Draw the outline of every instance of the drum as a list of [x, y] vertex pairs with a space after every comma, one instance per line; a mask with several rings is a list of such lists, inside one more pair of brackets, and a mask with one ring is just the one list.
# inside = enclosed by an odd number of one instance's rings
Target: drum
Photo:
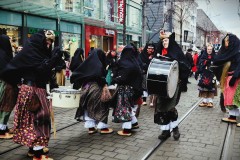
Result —
[[176, 91], [179, 79], [179, 66], [177, 60], [171, 61], [164, 60], [153, 58], [149, 66], [147, 74], [147, 90], [149, 94], [156, 94], [162, 97], [168, 98], [172, 98], [174, 95]]
[[79, 107], [80, 97], [80, 91], [78, 90], [66, 88], [56, 88], [52, 90], [52, 106], [56, 107], [65, 108], [75, 108]]

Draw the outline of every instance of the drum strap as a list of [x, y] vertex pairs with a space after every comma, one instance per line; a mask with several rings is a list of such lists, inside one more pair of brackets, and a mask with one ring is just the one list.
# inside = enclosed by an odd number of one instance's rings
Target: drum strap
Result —
[[53, 136], [55, 140], [56, 138], [56, 129], [54, 117], [54, 113], [52, 105], [52, 99], [50, 99], [50, 115], [53, 129]]

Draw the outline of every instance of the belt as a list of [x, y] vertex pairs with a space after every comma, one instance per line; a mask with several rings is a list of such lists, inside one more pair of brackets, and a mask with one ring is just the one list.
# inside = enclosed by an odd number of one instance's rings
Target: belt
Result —
[[36, 86], [36, 83], [32, 81], [28, 80], [24, 80], [23, 83], [24, 84], [30, 86]]

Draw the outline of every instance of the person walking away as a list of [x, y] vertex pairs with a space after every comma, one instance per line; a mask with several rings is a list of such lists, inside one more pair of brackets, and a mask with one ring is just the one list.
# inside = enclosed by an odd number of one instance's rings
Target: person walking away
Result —
[[108, 134], [113, 133], [113, 129], [109, 128], [108, 121], [109, 110], [108, 103], [102, 100], [101, 96], [103, 92], [107, 90], [107, 83], [105, 78], [106, 76], [106, 56], [104, 52], [100, 49], [95, 49], [89, 57], [74, 70], [70, 79], [70, 83], [78, 83], [81, 87], [81, 94], [80, 103], [78, 108], [76, 112], [75, 119], [79, 121], [85, 121], [84, 127], [88, 129], [88, 133], [91, 134], [97, 133], [97, 128], [101, 134]]
[[[74, 55], [71, 60], [69, 68], [71, 71], [72, 72], [74, 72], [81, 63], [85, 60], [84, 55], [84, 50], [82, 48], [78, 48], [75, 52]], [[77, 90], [81, 88], [81, 85], [76, 82], [76, 83], [73, 84], [73, 89], [77, 89]]]
[[137, 99], [141, 96], [142, 92], [142, 71], [138, 61], [136, 57], [138, 53], [134, 50], [133, 46], [129, 45], [126, 45], [122, 51], [120, 61], [119, 59], [118, 65], [117, 74], [115, 78], [113, 78], [113, 83], [115, 83], [118, 85], [116, 97], [116, 107], [114, 108], [113, 115], [113, 122], [118, 123], [122, 123], [122, 130], [118, 131], [118, 135], [123, 136], [131, 136], [132, 134], [132, 129], [136, 129], [139, 128], [138, 122], [135, 113], [137, 106], [135, 103]]

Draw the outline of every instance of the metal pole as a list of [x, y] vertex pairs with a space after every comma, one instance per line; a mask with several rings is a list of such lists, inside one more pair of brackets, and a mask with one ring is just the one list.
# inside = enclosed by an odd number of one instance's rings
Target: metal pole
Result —
[[123, 23], [123, 45], [126, 45], [126, 7], [127, 9], [126, 4], [127, 6], [126, 0], [124, 0], [124, 10]]
[[146, 43], [146, 20], [145, 11], [145, 7], [146, 3], [145, 0], [142, 0], [142, 45], [144, 46]]

